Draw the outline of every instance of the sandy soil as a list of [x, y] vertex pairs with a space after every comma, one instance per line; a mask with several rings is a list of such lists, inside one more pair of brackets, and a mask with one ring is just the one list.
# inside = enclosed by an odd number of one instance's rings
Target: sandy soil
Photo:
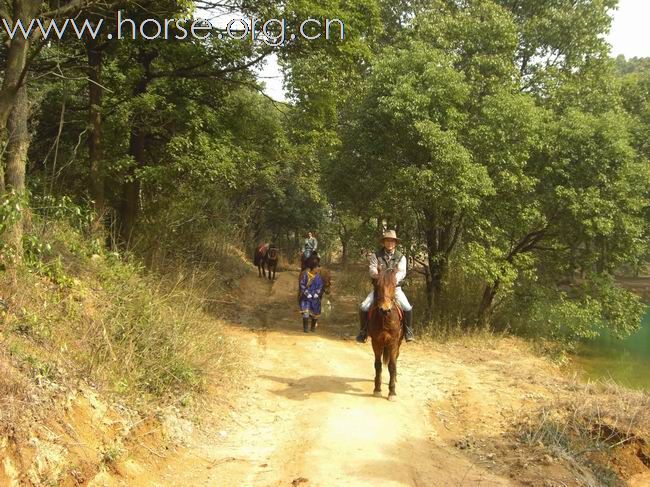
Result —
[[373, 358], [370, 344], [357, 344], [353, 339], [357, 328], [355, 299], [333, 295], [333, 312], [323, 319], [316, 333], [303, 334], [295, 302], [296, 272], [281, 272], [273, 284], [250, 275], [244, 278], [234, 297], [239, 304], [228, 312], [229, 332], [240, 337], [250, 354], [252, 371], [233, 402], [228, 391], [214, 397], [218, 405], [211, 413], [212, 425], [189, 436], [183, 449], [153, 456], [147, 466], [122, 464], [119, 475], [99, 475], [90, 485], [277, 486], [459, 486], [532, 485], [547, 486], [599, 484], [597, 479], [588, 480], [547, 455], [521, 451], [511, 437], [517, 418], [568, 386], [549, 363], [521, 351], [506, 338], [468, 345], [423, 343], [403, 344], [398, 366], [397, 403], [373, 397]]

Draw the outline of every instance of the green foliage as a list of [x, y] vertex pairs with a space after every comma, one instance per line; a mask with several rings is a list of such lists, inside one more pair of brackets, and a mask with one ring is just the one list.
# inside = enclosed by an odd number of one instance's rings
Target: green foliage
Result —
[[537, 282], [531, 282], [517, 286], [512, 297], [505, 303], [501, 313], [502, 318], [507, 317], [516, 332], [538, 338], [549, 338], [570, 347], [578, 340], [596, 338], [604, 329], [608, 330], [616, 336], [625, 337], [636, 331], [646, 308], [638, 296], [621, 288], [610, 278], [602, 276], [593, 277], [573, 287], [551, 288]]
[[[357, 215], [356, 229], [364, 221], [398, 226], [406, 248], [427, 278], [428, 307], [436, 311], [438, 321], [487, 324], [494, 315], [497, 325], [556, 338], [566, 342], [595, 336], [602, 327], [609, 327], [624, 335], [637, 328], [640, 314], [629, 294], [616, 287], [609, 276], [626, 265], [638, 269], [646, 257], [650, 179], [646, 160], [639, 159], [640, 112], [647, 94], [638, 73], [645, 73], [642, 62], [628, 68], [619, 60], [619, 69], [628, 72], [628, 82], [621, 84], [599, 33], [607, 29], [612, 2], [557, 2], [553, 5], [521, 7], [509, 1], [455, 3], [443, 2], [400, 4], [408, 20], [396, 28], [395, 45], [383, 47], [353, 102], [340, 110], [346, 120], [340, 133], [341, 147], [323, 168], [329, 197], [339, 212]], [[448, 297], [463, 295], [451, 283], [460, 275], [471, 289], [476, 282], [484, 281], [483, 292], [470, 291], [459, 307]], [[566, 293], [556, 291], [566, 282], [581, 291]], [[579, 285], [574, 279], [578, 273], [587, 276]], [[635, 115], [621, 110], [625, 102]], [[577, 28], [565, 28], [580, 18]]]
[[124, 447], [117, 442], [106, 446], [100, 451], [100, 458], [102, 463], [108, 466], [114, 466], [125, 453]]
[[20, 214], [25, 203], [25, 197], [16, 193], [15, 190], [2, 195], [2, 200], [0, 204], [0, 236], [7, 230], [8, 227], [20, 220]]

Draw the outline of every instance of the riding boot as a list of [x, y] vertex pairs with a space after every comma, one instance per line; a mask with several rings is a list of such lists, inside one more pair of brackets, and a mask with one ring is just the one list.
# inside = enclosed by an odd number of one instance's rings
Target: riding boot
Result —
[[308, 333], [309, 331], [309, 319], [305, 317], [303, 317], [303, 329], [304, 333]]
[[318, 320], [316, 318], [312, 318], [311, 325], [311, 332], [315, 332], [316, 331], [317, 323]]
[[368, 333], [368, 314], [366, 311], [360, 310], [359, 314], [360, 322], [360, 331], [357, 337], [356, 336], [356, 341], [360, 343], [365, 343], [367, 339]]
[[413, 309], [408, 311], [404, 311], [404, 322], [403, 320], [405, 331], [405, 338], [406, 342], [411, 342], [415, 340], [415, 339], [412, 327], [413, 323]]

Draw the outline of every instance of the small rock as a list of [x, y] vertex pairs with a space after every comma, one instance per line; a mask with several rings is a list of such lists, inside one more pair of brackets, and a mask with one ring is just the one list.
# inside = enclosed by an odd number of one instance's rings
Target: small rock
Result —
[[471, 448], [471, 443], [469, 439], [465, 438], [458, 440], [455, 443], [455, 447], [462, 450]]

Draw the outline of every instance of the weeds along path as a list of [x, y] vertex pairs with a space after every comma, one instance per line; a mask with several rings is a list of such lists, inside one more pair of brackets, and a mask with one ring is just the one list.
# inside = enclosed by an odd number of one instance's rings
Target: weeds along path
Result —
[[295, 294], [298, 272], [288, 271], [279, 274], [274, 284], [251, 275], [244, 278], [238, 291], [238, 305], [233, 313], [232, 333], [250, 342], [253, 355], [253, 370], [242, 398], [212, 434], [196, 439], [177, 457], [158, 466], [156, 474], [146, 474], [148, 482], [160, 485], [263, 486], [403, 486], [510, 485], [510, 481], [474, 464], [440, 438], [431, 420], [431, 402], [441, 399], [441, 391], [457, 384], [456, 366], [440, 362], [420, 345], [404, 345], [398, 367], [398, 403], [373, 397], [373, 358], [370, 344], [360, 345], [349, 338], [356, 330], [356, 303], [349, 297], [333, 297], [336, 318], [324, 319], [316, 334], [303, 334]]

